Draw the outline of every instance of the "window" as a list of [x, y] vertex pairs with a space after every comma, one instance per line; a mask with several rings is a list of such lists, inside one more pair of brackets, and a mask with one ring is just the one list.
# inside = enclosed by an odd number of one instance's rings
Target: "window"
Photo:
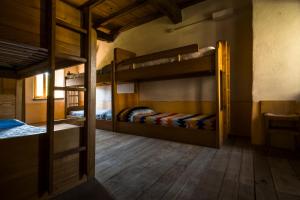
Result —
[[[48, 73], [43, 73], [45, 74], [40, 74], [35, 76], [34, 79], [34, 99], [46, 99], [47, 97], [48, 91]], [[55, 73], [55, 86], [64, 87], [64, 71], [63, 69], [61, 70], [56, 70]], [[64, 98], [64, 91], [55, 91], [54, 95], [56, 99], [63, 98]]]

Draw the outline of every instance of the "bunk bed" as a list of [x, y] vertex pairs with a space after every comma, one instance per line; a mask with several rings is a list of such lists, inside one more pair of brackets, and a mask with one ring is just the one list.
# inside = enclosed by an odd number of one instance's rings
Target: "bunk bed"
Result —
[[[109, 65], [105, 66], [102, 70], [97, 72], [97, 82], [108, 83], [112, 83], [113, 127], [114, 131], [164, 139], [200, 145], [215, 147], [220, 147], [227, 136], [230, 129], [230, 49], [229, 44], [225, 41], [218, 41], [215, 47], [208, 47], [199, 49], [197, 44], [195, 44], [142, 56], [137, 57], [135, 53], [119, 48], [114, 49], [114, 61]], [[144, 81], [163, 80], [194, 77], [209, 76], [214, 77], [216, 84], [216, 90], [211, 92], [216, 92], [215, 109], [213, 113], [176, 113], [172, 112], [166, 113], [161, 113], [141, 104], [139, 97], [139, 83]], [[124, 82], [131, 82], [135, 84], [136, 90], [135, 94], [117, 94], [116, 88], [118, 83]], [[176, 126], [171, 126], [161, 125], [165, 123], [176, 124]], [[192, 124], [202, 124], [201, 126], [190, 125]], [[178, 126], [179, 121], [185, 123]], [[165, 120], [169, 122], [157, 122]], [[203, 124], [209, 124], [209, 126], [204, 126]], [[144, 110], [151, 112], [149, 117], [149, 113]]]
[[[65, 85], [67, 89], [66, 88], [65, 95], [65, 102], [66, 100], [65, 107], [65, 117], [68, 119], [74, 119], [74, 123], [77, 124], [83, 123], [81, 122], [84, 121], [84, 109], [82, 105], [82, 103], [81, 96], [79, 91], [71, 91], [71, 88], [81, 88], [83, 87], [84, 79], [84, 73], [78, 73], [76, 74], [68, 74], [65, 78]], [[111, 109], [96, 109], [96, 128], [99, 129], [111, 131], [112, 129], [112, 116]], [[67, 91], [68, 89], [69, 87], [69, 91]]]
[[[95, 73], [92, 58], [95, 53], [96, 36], [92, 33], [91, 12], [89, 6], [83, 11], [84, 28], [78, 27], [82, 22], [67, 17], [63, 23], [55, 17], [61, 17], [62, 13], [57, 12], [57, 8], [61, 11], [62, 6], [70, 12], [70, 6], [59, 1], [45, 0], [45, 7], [34, 1], [5, 1], [5, 9], [13, 11], [17, 5], [23, 10], [10, 21], [11, 12], [1, 12], [1, 19], [8, 18], [6, 22], [7, 26], [0, 23], [1, 31], [15, 27], [15, 32], [10, 33], [3, 31], [0, 35], [0, 78], [7, 78], [17, 80], [16, 92], [12, 95], [5, 96], [4, 100], [0, 97], [0, 110], [11, 110], [10, 114], [0, 113], [0, 187], [1, 199], [45, 199], [53, 197], [73, 187], [86, 181], [94, 176], [94, 136], [95, 132], [93, 120], [93, 89], [95, 85], [92, 81]], [[55, 70], [84, 63], [85, 68], [84, 97], [87, 101], [84, 105], [85, 115], [84, 127], [65, 123], [63, 120], [58, 122], [54, 120], [54, 90], [66, 90], [62, 87], [55, 87]], [[35, 127], [14, 119], [21, 115], [16, 113], [23, 112], [16, 109], [17, 102], [21, 102], [23, 109], [25, 105], [24, 78], [48, 72], [47, 124], [43, 127]], [[73, 39], [64, 36], [78, 34], [75, 38], [83, 38], [74, 47]], [[28, 38], [27, 26], [21, 24], [31, 24], [30, 31], [36, 31]], [[73, 8], [75, 16], [81, 15], [81, 11]], [[80, 28], [85, 33], [77, 33]], [[74, 25], [69, 22], [78, 22]], [[26, 15], [29, 11], [32, 15]]]

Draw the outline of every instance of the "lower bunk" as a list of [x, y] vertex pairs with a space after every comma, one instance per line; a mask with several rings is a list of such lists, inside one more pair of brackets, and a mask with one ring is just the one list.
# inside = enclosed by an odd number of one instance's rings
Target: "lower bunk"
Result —
[[[106, 130], [108, 131], [112, 131], [112, 113], [111, 109], [97, 109], [96, 112], [96, 129]], [[69, 108], [69, 110], [66, 116], [69, 121], [72, 121], [72, 124], [81, 125], [85, 124], [84, 123], [84, 111], [82, 107], [71, 107], [73, 108]]]
[[116, 131], [119, 132], [137, 135], [162, 139], [198, 145], [212, 147], [219, 147], [217, 140], [218, 138], [218, 133], [216, 127], [216, 116], [213, 114], [192, 114], [170, 113], [160, 113], [153, 110], [147, 107], [136, 107], [132, 108], [128, 108], [121, 111], [117, 116]]
[[193, 129], [183, 128], [171, 127], [167, 127], [156, 125], [145, 124], [128, 122], [116, 122], [116, 128], [117, 132], [125, 133], [147, 137], [169, 140], [173, 141], [204, 146], [213, 147], [218, 147], [216, 144], [216, 131], [204, 130]]
[[[0, 120], [0, 158], [1, 162], [0, 169], [0, 187], [1, 199], [39, 199], [44, 197], [48, 197], [48, 157], [47, 146], [48, 148], [46, 129], [43, 127], [36, 127], [14, 120], [9, 120], [13, 122], [9, 126], [1, 127], [3, 120]], [[82, 174], [82, 164], [83, 158], [81, 154], [85, 149], [81, 147], [82, 127], [68, 124], [59, 124], [55, 125], [54, 142], [53, 190], [54, 194], [58, 194], [71, 188], [78, 184], [86, 181], [86, 177]]]

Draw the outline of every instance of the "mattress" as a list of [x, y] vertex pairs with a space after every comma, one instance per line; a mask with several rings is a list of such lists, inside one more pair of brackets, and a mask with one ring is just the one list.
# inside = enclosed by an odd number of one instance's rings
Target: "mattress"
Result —
[[[144, 62], [142, 63], [136, 63], [125, 65], [119, 65], [117, 69], [117, 71], [121, 71], [126, 70], [152, 66], [165, 64], [170, 63], [172, 63], [178, 61], [188, 60], [195, 59], [205, 56], [211, 55], [215, 52], [215, 48], [211, 46], [207, 47], [201, 48], [196, 52], [184, 54], [182, 54], [179, 56], [166, 58], [162, 58]], [[112, 68], [111, 64], [103, 67], [100, 73], [102, 74], [106, 74], [111, 72], [111, 68]]]
[[155, 125], [159, 125], [169, 127], [178, 127], [196, 129], [215, 130], [216, 126], [216, 118], [215, 114], [193, 114], [171, 113], [159, 113], [149, 108], [145, 107], [135, 107], [133, 108], [129, 108], [122, 111], [118, 114], [118, 120], [121, 121], [136, 123], [142, 123]]
[[[103, 120], [111, 120], [112, 118], [112, 113], [110, 109], [100, 109], [96, 110], [96, 119]], [[79, 110], [75, 111], [70, 111], [69, 116], [67, 117], [74, 118], [83, 118], [84, 116], [84, 110]]]
[[11, 128], [4, 129], [0, 129], [0, 139], [10, 138], [17, 137], [27, 136], [32, 135], [41, 134], [46, 132], [46, 129], [44, 128], [31, 126], [26, 124], [20, 126], [18, 126]]

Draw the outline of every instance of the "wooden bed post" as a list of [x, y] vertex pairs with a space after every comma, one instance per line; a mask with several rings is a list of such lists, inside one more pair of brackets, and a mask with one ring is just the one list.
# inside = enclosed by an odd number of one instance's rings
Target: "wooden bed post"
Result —
[[216, 86], [217, 90], [216, 93], [217, 113], [216, 118], [217, 116], [216, 123], [216, 147], [220, 147], [223, 143], [224, 139], [226, 139], [230, 129], [230, 57], [230, 53], [229, 44], [225, 41], [218, 41], [216, 47], [217, 47], [216, 52]]
[[111, 98], [112, 106], [112, 131], [116, 132], [116, 122], [117, 118], [116, 109], [117, 89], [116, 76], [116, 70], [117, 48], [116, 50], [115, 48], [113, 53], [114, 59], [112, 64], [111, 79], [111, 90], [112, 100]]
[[47, 125], [48, 145], [49, 161], [48, 159], [49, 164], [48, 173], [48, 192], [51, 194], [53, 191], [53, 178], [54, 170], [53, 172], [54, 157], [53, 159], [54, 151], [54, 95], [55, 73], [55, 59], [56, 51], [55, 47], [56, 39], [56, 0], [48, 0], [47, 10], [48, 28], [48, 32], [47, 30], [48, 36], [48, 47], [49, 55], [48, 60], [49, 64], [48, 77], [48, 85], [47, 108]]
[[132, 58], [136, 56], [136, 54], [127, 50], [126, 50], [119, 48], [115, 48], [113, 53], [114, 59], [113, 57], [112, 74], [112, 98], [112, 117], [113, 131], [118, 131], [117, 128], [117, 115], [120, 110], [119, 105], [120, 104], [119, 99], [117, 92], [118, 77], [116, 76], [117, 72], [117, 67], [119, 63], [127, 59]]
[[95, 141], [96, 113], [95, 109], [96, 103], [95, 96], [96, 98], [96, 62], [95, 64], [96, 56], [96, 34], [92, 27], [92, 15], [90, 7], [85, 7], [83, 11], [84, 19], [84, 27], [87, 31], [87, 33], [84, 42], [84, 46], [82, 54], [84, 55], [87, 60], [84, 66], [85, 71], [84, 76], [84, 86], [86, 90], [84, 97], [84, 105], [85, 121], [83, 143], [87, 149], [83, 160], [84, 164], [84, 173], [86, 173], [88, 179], [93, 178], [95, 173]]

